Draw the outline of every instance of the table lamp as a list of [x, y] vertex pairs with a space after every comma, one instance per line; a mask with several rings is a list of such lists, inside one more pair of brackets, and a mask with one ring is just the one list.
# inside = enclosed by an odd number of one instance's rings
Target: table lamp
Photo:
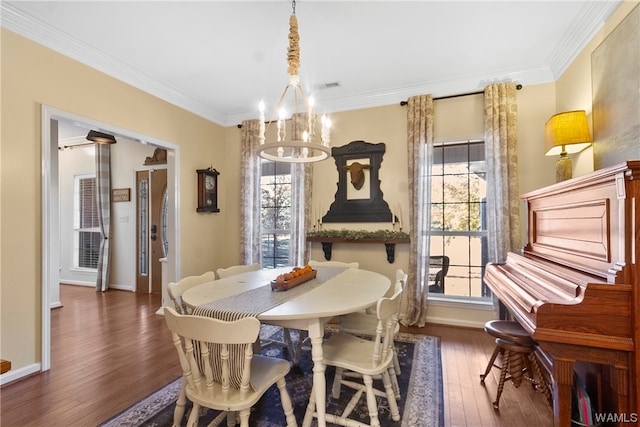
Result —
[[572, 161], [568, 154], [578, 153], [588, 147], [592, 142], [587, 121], [586, 112], [583, 110], [559, 113], [552, 116], [545, 124], [545, 156], [560, 155], [559, 159], [556, 162], [556, 182], [560, 182], [572, 177]]

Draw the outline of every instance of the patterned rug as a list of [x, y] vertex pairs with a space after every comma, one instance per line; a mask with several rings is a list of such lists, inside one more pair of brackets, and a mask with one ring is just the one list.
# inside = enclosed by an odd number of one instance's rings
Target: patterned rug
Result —
[[[401, 367], [401, 374], [398, 379], [401, 391], [401, 398], [398, 402], [402, 421], [392, 422], [386, 398], [378, 398], [379, 416], [382, 427], [443, 427], [443, 397], [442, 372], [438, 339], [430, 336], [400, 333], [396, 337], [396, 346]], [[168, 427], [172, 425], [174, 407], [179, 392], [182, 379], [178, 378], [111, 419], [100, 425], [100, 427]], [[292, 368], [286, 379], [289, 393], [294, 406], [294, 412], [300, 426], [304, 417], [313, 376], [310, 346], [303, 346], [299, 365]], [[282, 427], [286, 425], [277, 388], [274, 385], [252, 409], [249, 425], [257, 427]], [[328, 367], [326, 372], [327, 384], [327, 413], [340, 414], [353, 395], [351, 389], [343, 387], [339, 399], [332, 398], [330, 394], [334, 371], [333, 367]], [[365, 423], [369, 422], [366, 400], [363, 395], [350, 417]], [[287, 350], [276, 345], [263, 348], [262, 354], [274, 357], [288, 357]], [[207, 425], [220, 413], [203, 407], [198, 425]], [[281, 339], [281, 328], [262, 326], [261, 337], [266, 338]], [[182, 424], [185, 425], [191, 408], [189, 401]], [[291, 330], [294, 341], [299, 337]], [[336, 326], [328, 325], [329, 332]], [[381, 382], [375, 387], [382, 388]], [[312, 425], [317, 426], [315, 418]]]

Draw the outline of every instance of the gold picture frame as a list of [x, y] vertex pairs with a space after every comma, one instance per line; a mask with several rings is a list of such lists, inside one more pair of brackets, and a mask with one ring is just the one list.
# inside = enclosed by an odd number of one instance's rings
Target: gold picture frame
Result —
[[131, 188], [119, 188], [117, 189], [112, 189], [111, 192], [111, 198], [112, 202], [126, 202], [130, 201]]

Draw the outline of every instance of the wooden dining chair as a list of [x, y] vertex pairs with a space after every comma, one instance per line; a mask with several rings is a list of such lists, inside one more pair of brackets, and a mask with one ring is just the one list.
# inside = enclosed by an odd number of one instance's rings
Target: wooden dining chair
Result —
[[215, 281], [215, 275], [212, 270], [200, 275], [188, 276], [176, 282], [172, 282], [167, 285], [168, 295], [174, 304], [176, 311], [182, 314], [190, 314], [191, 310], [182, 302], [182, 296], [185, 291], [195, 286], [208, 282]]
[[[375, 336], [378, 321], [376, 313], [355, 312], [341, 316], [339, 326], [339, 330], [345, 332], [361, 336]], [[390, 376], [396, 398], [400, 399], [401, 396], [397, 378], [401, 373], [401, 369], [395, 349], [395, 344], [392, 349], [393, 351], [393, 363], [389, 369]], [[394, 294], [402, 291], [406, 284], [408, 277], [404, 270], [398, 269], [395, 275], [396, 280], [393, 290]], [[399, 331], [399, 314], [400, 306], [398, 306], [398, 312], [394, 313], [395, 322], [394, 337]], [[336, 371], [337, 382], [334, 379], [334, 387], [340, 387], [340, 379], [337, 375], [352, 376], [349, 372], [340, 372]], [[334, 388], [333, 394], [336, 398], [340, 391]]]
[[[401, 420], [388, 369], [393, 363], [393, 335], [397, 321], [396, 314], [399, 308], [403, 289], [399, 289], [393, 296], [381, 298], [377, 304], [376, 310], [377, 322], [376, 333], [373, 339], [366, 339], [344, 332], [339, 332], [330, 336], [323, 344], [323, 363], [327, 366], [334, 366], [338, 370], [346, 370], [358, 373], [362, 376], [363, 383], [344, 379], [339, 380], [341, 385], [355, 389], [357, 398], [366, 393], [367, 406], [369, 413], [369, 424], [364, 424], [349, 417], [356, 403], [353, 398], [340, 416], [333, 414], [326, 414], [326, 421], [345, 426], [380, 426], [376, 397], [380, 396], [387, 399], [391, 416], [394, 421]], [[312, 418], [317, 416], [314, 389], [312, 390], [302, 426], [309, 426]], [[373, 387], [373, 379], [377, 376], [381, 377], [385, 391], [378, 390]]]
[[[274, 358], [253, 354], [252, 347], [259, 333], [260, 323], [256, 318], [251, 317], [229, 322], [208, 317], [180, 314], [169, 306], [165, 311], [166, 323], [172, 334], [172, 340], [177, 352], [182, 371], [185, 394], [179, 396], [174, 414], [174, 425], [180, 425], [187, 398], [194, 403], [187, 422], [187, 426], [197, 426], [201, 406], [224, 412], [215, 421], [220, 422], [227, 417], [227, 425], [234, 426], [238, 412], [241, 427], [248, 427], [251, 408], [274, 383], [279, 390], [287, 427], [297, 426], [290, 397], [286, 387], [285, 377], [290, 370], [290, 363], [282, 359]], [[240, 357], [234, 358], [234, 353]]]

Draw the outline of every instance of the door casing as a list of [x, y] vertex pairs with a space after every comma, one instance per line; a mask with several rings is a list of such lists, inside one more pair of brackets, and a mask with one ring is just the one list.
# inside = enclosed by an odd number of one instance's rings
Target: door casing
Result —
[[[25, 370], [22, 376], [39, 371], [48, 371], [51, 367], [51, 317], [50, 308], [51, 289], [54, 284], [59, 285], [58, 262], [54, 255], [59, 251], [60, 233], [57, 215], [52, 215], [52, 211], [58, 209], [58, 160], [57, 135], [52, 136], [51, 120], [62, 120], [71, 121], [79, 126], [98, 130], [122, 137], [163, 148], [167, 150], [167, 184], [170, 208], [168, 229], [169, 251], [166, 269], [168, 276], [165, 280], [174, 281], [180, 276], [180, 253], [178, 249], [180, 238], [179, 196], [180, 180], [180, 146], [176, 144], [149, 136], [127, 129], [72, 113], [46, 105], [41, 105], [41, 182], [42, 186], [41, 203], [42, 232], [41, 239], [42, 244], [41, 335], [41, 363], [32, 370]], [[163, 291], [162, 300], [164, 305], [168, 299], [165, 288]]]

